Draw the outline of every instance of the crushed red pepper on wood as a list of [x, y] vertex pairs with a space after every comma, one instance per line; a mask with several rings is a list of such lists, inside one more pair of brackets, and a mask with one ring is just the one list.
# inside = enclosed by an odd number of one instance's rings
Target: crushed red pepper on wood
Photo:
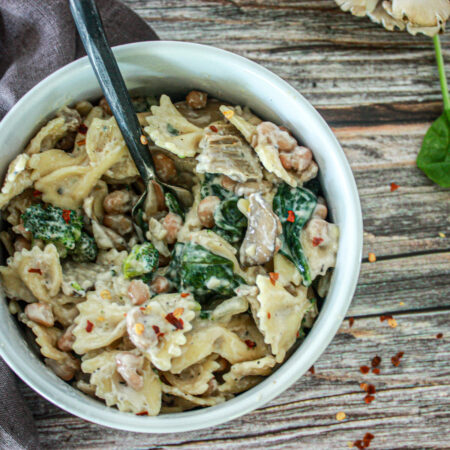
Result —
[[392, 192], [398, 189], [399, 187], [399, 185], [393, 182], [390, 185], [390, 191]]
[[368, 432], [368, 433], [365, 434], [362, 440], [357, 440], [352, 443], [352, 446], [356, 447], [360, 450], [362, 450], [369, 447], [371, 442], [374, 438], [374, 435]]
[[394, 366], [397, 367], [400, 365], [400, 359], [403, 357], [404, 353], [405, 352], [398, 352], [396, 356], [391, 357], [391, 361]]
[[89, 334], [91, 332], [94, 326], [94, 325], [91, 321], [87, 320], [86, 330]]
[[364, 401], [368, 404], [369, 404], [376, 398], [373, 396], [368, 394], [364, 397]]
[[165, 318], [168, 322], [172, 324], [175, 328], [180, 330], [184, 328], [184, 324], [182, 319], [180, 317], [179, 319], [171, 312], [166, 315]]
[[377, 375], [381, 374], [380, 373], [380, 369], [376, 367], [377, 368], [373, 368], [372, 370], [372, 374], [373, 373]]
[[314, 365], [309, 368], [309, 372], [312, 374], [315, 374], [315, 370]]
[[275, 287], [276, 282], [279, 278], [279, 274], [274, 272], [269, 272], [269, 277], [271, 282]]
[[361, 366], [360, 369], [361, 373], [366, 374], [368, 373], [370, 369], [369, 368], [368, 366]]
[[378, 355], [376, 356], [372, 359], [371, 364], [372, 367], [376, 367], [380, 365], [381, 359]]
[[382, 322], [386, 320], [392, 319], [393, 318], [392, 315], [381, 315], [380, 317], [380, 321]]
[[42, 273], [41, 269], [37, 268], [31, 268], [27, 271], [30, 273], [36, 273], [40, 275], [42, 275]]
[[436, 336], [437, 339], [439, 339], [443, 338], [443, 333], [438, 333]]
[[350, 329], [353, 325], [354, 323], [354, 318], [352, 317], [351, 316], [348, 320], [349, 324]]

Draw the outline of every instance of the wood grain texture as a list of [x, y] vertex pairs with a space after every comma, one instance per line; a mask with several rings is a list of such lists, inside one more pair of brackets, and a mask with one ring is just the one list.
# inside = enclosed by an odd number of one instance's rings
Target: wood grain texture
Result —
[[[352, 328], [346, 320], [333, 341], [315, 365], [315, 374], [308, 373], [276, 399], [257, 411], [218, 427], [173, 435], [142, 435], [111, 430], [76, 418], [55, 407], [22, 384], [21, 388], [34, 413], [44, 448], [162, 448], [179, 447], [196, 449], [285, 448], [320, 449], [341, 448], [371, 432], [375, 435], [370, 448], [448, 448], [447, 434], [450, 421], [450, 338], [448, 325], [450, 317], [450, 197], [449, 192], [431, 183], [414, 165], [425, 131], [442, 110], [439, 84], [431, 40], [423, 36], [413, 37], [405, 33], [389, 33], [365, 18], [356, 18], [339, 10], [331, 0], [123, 0], [153, 26], [162, 39], [191, 41], [217, 46], [245, 56], [265, 66], [292, 84], [315, 106], [333, 128], [352, 167], [360, 194], [365, 228], [363, 262], [358, 287], [348, 315], [355, 318]], [[369, 364], [375, 355], [381, 356], [380, 375], [363, 375], [358, 367]], [[359, 385], [363, 381], [376, 386], [375, 400], [368, 406]], [[450, 38], [448, 34], [441, 38], [447, 65], [450, 60]], [[381, 314], [393, 314], [397, 322], [396, 329], [378, 319]], [[394, 367], [389, 359], [399, 351], [406, 352], [399, 367]], [[367, 261], [368, 251], [378, 255], [375, 264]], [[340, 423], [335, 416], [342, 410], [348, 416]], [[401, 186], [394, 192], [389, 191], [391, 181]], [[437, 333], [443, 333], [443, 339], [436, 339]]]

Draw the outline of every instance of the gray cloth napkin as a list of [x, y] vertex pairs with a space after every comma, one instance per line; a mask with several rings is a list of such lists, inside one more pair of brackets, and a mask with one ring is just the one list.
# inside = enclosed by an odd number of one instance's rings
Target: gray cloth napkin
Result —
[[[67, 0], [0, 0], [0, 120], [13, 105], [30, 89], [49, 74], [85, 54], [70, 13]], [[38, 449], [39, 445], [36, 428], [31, 414], [20, 394], [15, 376], [0, 357], [0, 449]], [[159, 39], [153, 30], [131, 10], [116, 0], [96, 0], [101, 13], [106, 32], [111, 46], [132, 42]]]

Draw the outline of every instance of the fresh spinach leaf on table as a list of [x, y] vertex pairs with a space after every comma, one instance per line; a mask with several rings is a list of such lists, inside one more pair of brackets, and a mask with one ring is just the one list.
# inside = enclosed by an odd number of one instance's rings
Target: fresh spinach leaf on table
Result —
[[273, 201], [273, 209], [281, 221], [283, 231], [281, 253], [293, 262], [302, 276], [303, 284], [308, 287], [311, 283], [311, 278], [310, 271], [307, 259], [302, 247], [300, 238], [302, 229], [312, 215], [317, 203], [317, 198], [312, 192], [304, 188], [292, 188], [283, 182], [279, 187]]

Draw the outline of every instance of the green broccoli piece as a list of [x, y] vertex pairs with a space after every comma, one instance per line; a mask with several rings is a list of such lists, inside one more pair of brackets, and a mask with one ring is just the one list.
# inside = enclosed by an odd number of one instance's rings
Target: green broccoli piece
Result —
[[60, 208], [49, 205], [45, 208], [40, 204], [28, 207], [22, 216], [25, 229], [31, 232], [34, 239], [41, 239], [46, 242], [50, 242], [55, 244], [59, 244], [69, 250], [74, 250], [77, 242], [81, 236], [83, 224], [83, 217], [73, 210], [64, 210]]
[[140, 245], [135, 245], [123, 263], [122, 270], [125, 277], [130, 278], [140, 277], [147, 281], [151, 280], [151, 274], [158, 268], [159, 258], [158, 250], [150, 243], [148, 242]]
[[80, 239], [76, 243], [75, 249], [72, 254], [73, 259], [78, 262], [91, 261], [95, 261], [96, 257], [97, 257], [98, 249], [94, 238], [90, 236], [86, 233], [82, 232]]

